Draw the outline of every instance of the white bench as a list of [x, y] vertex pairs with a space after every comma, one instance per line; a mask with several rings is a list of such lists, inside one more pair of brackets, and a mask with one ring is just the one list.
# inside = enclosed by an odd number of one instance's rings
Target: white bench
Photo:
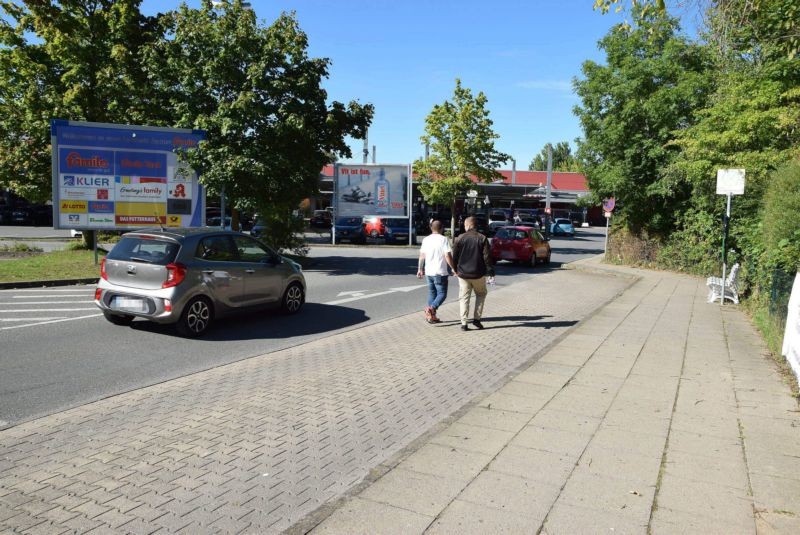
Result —
[[720, 299], [724, 292], [724, 298], [730, 299], [735, 304], [739, 304], [738, 287], [738, 276], [740, 264], [736, 263], [732, 267], [730, 272], [723, 284], [723, 279], [720, 277], [708, 277], [706, 284], [709, 288], [708, 301], [710, 303]]

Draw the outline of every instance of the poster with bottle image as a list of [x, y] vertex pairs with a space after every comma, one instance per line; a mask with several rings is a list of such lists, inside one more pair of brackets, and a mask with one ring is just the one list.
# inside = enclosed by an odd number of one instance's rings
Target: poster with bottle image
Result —
[[335, 201], [337, 217], [377, 216], [388, 218], [409, 218], [409, 198], [411, 170], [410, 165], [350, 164], [336, 164], [334, 180], [335, 188]]

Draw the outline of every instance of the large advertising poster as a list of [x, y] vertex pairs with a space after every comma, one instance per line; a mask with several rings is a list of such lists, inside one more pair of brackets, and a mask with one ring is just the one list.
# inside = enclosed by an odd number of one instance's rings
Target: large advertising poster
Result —
[[349, 164], [335, 164], [335, 192], [337, 217], [370, 216], [377, 216], [389, 218], [409, 218], [409, 200], [411, 169], [409, 165]]
[[53, 120], [51, 124], [51, 137], [53, 154], [53, 186], [54, 228], [97, 229], [129, 229], [150, 226], [185, 227], [199, 227], [205, 224], [205, 193], [196, 173], [178, 160], [176, 150], [194, 147], [206, 137], [203, 131]]

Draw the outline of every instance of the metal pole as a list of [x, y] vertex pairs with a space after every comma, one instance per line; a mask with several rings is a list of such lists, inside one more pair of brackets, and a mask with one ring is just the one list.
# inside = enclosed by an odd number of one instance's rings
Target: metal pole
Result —
[[92, 231], [93, 239], [94, 261], [95, 265], [98, 265], [98, 252], [97, 241], [98, 229], [97, 231], [96, 229]]
[[368, 163], [369, 153], [368, 130], [365, 135], [363, 149], [363, 163], [366, 164]]
[[550, 231], [551, 209], [551, 203], [550, 199], [552, 182], [552, 146], [549, 142], [547, 146], [548, 153], [547, 168], [546, 195], [545, 204], [545, 233], [546, 237], [549, 237]]
[[220, 198], [221, 213], [220, 216], [220, 226], [223, 230], [225, 226], [225, 215], [226, 205], [225, 188], [224, 184], [221, 189]]
[[375, 164], [376, 162], [376, 147], [374, 144], [372, 147], [372, 163]]
[[608, 236], [609, 231], [610, 217], [606, 217], [607, 224], [606, 225], [606, 231], [604, 247], [604, 260], [607, 258], [607, 254]]
[[723, 224], [724, 224], [723, 233], [723, 252], [722, 256], [723, 260], [722, 283], [722, 289], [720, 299], [720, 306], [724, 305], [725, 288], [727, 267], [727, 239], [728, 235], [731, 206], [731, 194], [730, 191], [727, 195], [727, 202], [726, 213]]

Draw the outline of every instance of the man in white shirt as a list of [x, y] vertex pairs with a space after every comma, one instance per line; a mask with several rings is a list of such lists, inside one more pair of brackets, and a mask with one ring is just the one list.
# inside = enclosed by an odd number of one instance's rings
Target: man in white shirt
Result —
[[447, 296], [449, 272], [448, 267], [455, 272], [455, 266], [453, 262], [452, 251], [448, 238], [442, 235], [442, 223], [436, 220], [431, 223], [431, 234], [423, 239], [420, 250], [417, 277], [421, 279], [424, 274], [428, 284], [428, 298], [425, 314], [427, 323], [437, 323], [441, 321], [436, 315], [437, 308], [445, 301]]

